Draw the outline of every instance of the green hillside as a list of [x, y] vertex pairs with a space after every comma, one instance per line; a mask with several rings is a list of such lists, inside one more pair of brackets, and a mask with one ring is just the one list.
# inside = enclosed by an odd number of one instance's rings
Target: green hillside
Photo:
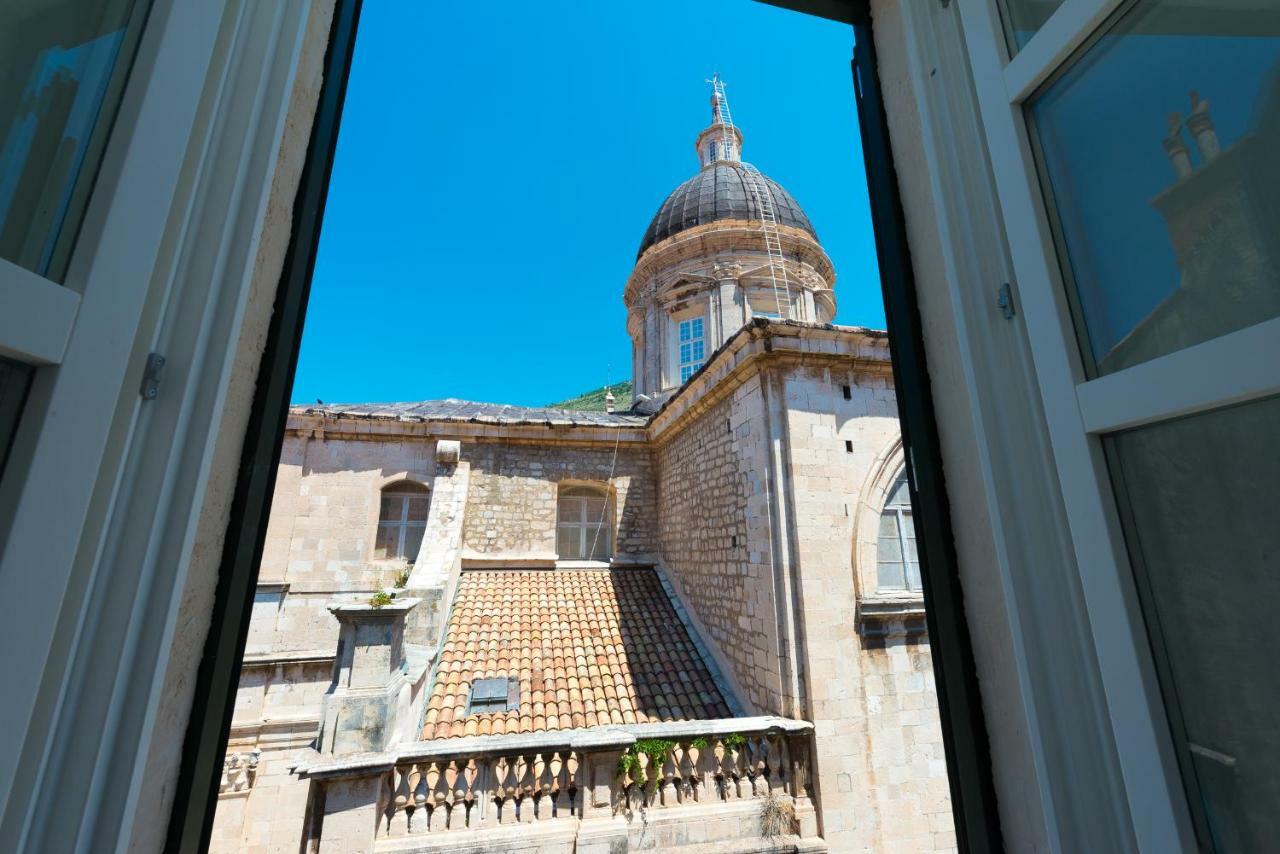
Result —
[[612, 390], [615, 400], [615, 411], [621, 411], [630, 408], [632, 385], [631, 381], [626, 381], [607, 387], [602, 387], [564, 401], [548, 404], [549, 408], [583, 411], [604, 411], [606, 390]]

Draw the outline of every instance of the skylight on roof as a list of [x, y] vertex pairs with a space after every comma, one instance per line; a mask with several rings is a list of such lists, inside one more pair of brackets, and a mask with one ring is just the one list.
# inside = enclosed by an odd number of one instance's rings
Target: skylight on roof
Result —
[[467, 715], [509, 711], [518, 708], [518, 683], [512, 678], [484, 678], [475, 680], [472, 686]]

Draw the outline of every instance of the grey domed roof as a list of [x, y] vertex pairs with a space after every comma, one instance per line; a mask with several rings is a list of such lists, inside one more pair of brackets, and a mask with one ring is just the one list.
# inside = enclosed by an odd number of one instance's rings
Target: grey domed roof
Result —
[[[760, 220], [761, 216], [745, 182], [744, 167], [735, 162], [721, 161], [703, 169], [696, 175], [676, 188], [661, 205], [645, 233], [637, 257], [654, 244], [668, 237], [698, 225], [724, 219]], [[789, 193], [773, 180], [765, 177], [765, 181], [772, 193], [777, 223], [805, 230], [817, 240], [817, 234], [806, 215]]]

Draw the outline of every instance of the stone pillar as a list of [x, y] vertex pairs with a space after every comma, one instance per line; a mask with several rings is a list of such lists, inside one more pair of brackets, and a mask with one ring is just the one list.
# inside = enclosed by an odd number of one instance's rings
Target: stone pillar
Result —
[[460, 459], [460, 443], [455, 440], [439, 440], [436, 446], [436, 473], [432, 485], [431, 506], [420, 551], [406, 585], [405, 595], [422, 600], [422, 604], [409, 618], [405, 640], [410, 643], [435, 650], [440, 641], [452, 588], [460, 569], [463, 529], [469, 484], [469, 463]]
[[652, 396], [661, 391], [664, 385], [663, 368], [663, 350], [666, 344], [663, 326], [665, 316], [655, 304], [651, 304], [647, 307], [645, 321], [645, 344], [644, 365], [645, 386], [642, 393]]
[[318, 847], [319, 854], [366, 854], [374, 849], [383, 783], [383, 775], [333, 779], [317, 784], [323, 786], [323, 816]]
[[406, 617], [420, 600], [403, 597], [380, 607], [369, 604], [340, 604], [328, 608], [340, 624], [333, 685], [323, 699], [318, 748], [322, 754], [339, 755], [382, 751], [407, 734], [398, 730], [413, 724], [407, 718], [410, 687], [405, 677], [404, 634]]
[[722, 263], [714, 265], [712, 272], [717, 281], [719, 313], [718, 322], [721, 334], [713, 341], [708, 343], [708, 356], [747, 323], [746, 302], [738, 279], [742, 271], [741, 265], [734, 263]]

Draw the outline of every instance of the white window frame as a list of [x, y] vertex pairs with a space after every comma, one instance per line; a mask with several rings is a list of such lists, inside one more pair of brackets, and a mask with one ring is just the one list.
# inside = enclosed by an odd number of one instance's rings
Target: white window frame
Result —
[[[0, 620], [22, 644], [0, 644], [0, 671], [5, 674], [6, 702], [0, 705], [0, 840], [24, 850], [159, 848], [164, 825], [146, 817], [144, 793], [154, 773], [170, 774], [183, 700], [172, 696], [170, 669], [201, 641], [179, 624], [180, 604], [213, 594], [206, 572], [217, 553], [207, 528], [227, 512], [241, 417], [245, 411], [243, 370], [256, 370], [259, 311], [253, 285], [274, 288], [275, 280], [255, 266], [277, 174], [290, 187], [297, 175], [278, 160], [303, 46], [316, 42], [309, 3], [254, 4], [224, 0], [153, 0], [146, 19], [61, 286], [9, 263], [0, 264], [0, 352], [37, 367], [0, 489]], [[166, 357], [157, 397], [144, 401], [139, 388], [150, 351]], [[41, 793], [52, 788], [81, 806], [72, 822]]]
[[[678, 382], [682, 385], [705, 364], [707, 356], [707, 324], [706, 315], [700, 313], [675, 320], [676, 334], [676, 359]], [[693, 357], [693, 348], [695, 344], [702, 344], [701, 358]], [[700, 334], [694, 336], [693, 331], [695, 324], [700, 325]], [[685, 359], [684, 346], [690, 347], [689, 359]], [[689, 336], [687, 340], [684, 338], [685, 328], [689, 328]]]
[[[405, 540], [409, 529], [420, 528], [425, 532], [429, 510], [430, 493], [424, 486], [416, 489], [407, 487], [401, 482], [384, 488], [379, 494], [379, 503], [378, 534], [385, 528], [395, 528], [397, 533], [395, 554], [379, 557], [375, 556], [375, 560], [396, 561], [406, 561], [411, 564], [417, 559], [417, 555], [407, 555]], [[420, 520], [409, 519], [410, 498], [424, 499], [428, 501], [428, 513]], [[382, 501], [390, 498], [399, 499], [399, 516], [393, 520], [382, 516]], [[375, 553], [379, 537], [375, 536], [374, 545]]]
[[[613, 554], [611, 493], [607, 488], [588, 484], [564, 484], [558, 492], [556, 510], [557, 554], [559, 547], [559, 538], [561, 531], [577, 531], [579, 544], [578, 555], [556, 554], [560, 561], [596, 561], [591, 555], [598, 536], [604, 543], [605, 560], [610, 560]], [[589, 519], [586, 498], [602, 498], [604, 502], [602, 517], [598, 519]], [[578, 519], [563, 519], [564, 502], [577, 500], [579, 508]], [[576, 491], [582, 493], [578, 495], [570, 494]]]
[[1103, 434], [1280, 393], [1280, 319], [1273, 319], [1091, 381], [1086, 377], [1023, 112], [1024, 104], [1122, 4], [1123, 0], [1066, 0], [1017, 54], [1010, 58], [995, 1], [958, 3], [1016, 283], [1016, 302], [1026, 324], [1033, 371], [1041, 390], [1048, 431], [1095, 648], [1101, 652], [1098, 663], [1137, 844], [1144, 851], [1192, 850], [1196, 845], [1143, 623], [1132, 590], [1132, 573], [1103, 454]]

